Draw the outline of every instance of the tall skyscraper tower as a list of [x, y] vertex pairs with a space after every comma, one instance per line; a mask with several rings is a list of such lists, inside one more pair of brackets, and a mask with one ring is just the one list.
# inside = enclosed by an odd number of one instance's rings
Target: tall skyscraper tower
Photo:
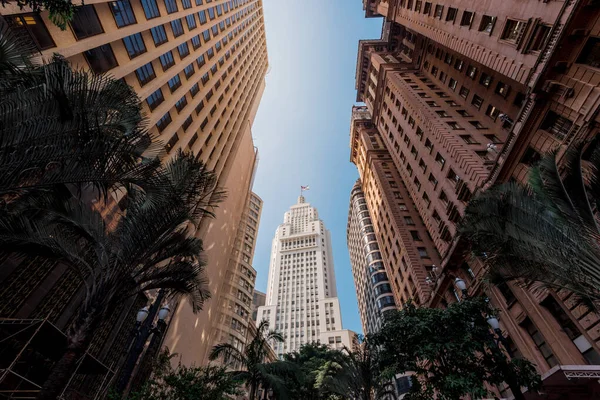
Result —
[[285, 342], [273, 344], [277, 356], [297, 350], [306, 343], [316, 342], [328, 345], [333, 348], [352, 347], [356, 335], [351, 331], [342, 329], [342, 321], [336, 285], [330, 234], [320, 219], [316, 208], [305, 202], [305, 198], [300, 196], [297, 203], [285, 213], [284, 222], [277, 229], [272, 244], [266, 304], [258, 309], [258, 323], [265, 319], [269, 321], [270, 327], [284, 334]]

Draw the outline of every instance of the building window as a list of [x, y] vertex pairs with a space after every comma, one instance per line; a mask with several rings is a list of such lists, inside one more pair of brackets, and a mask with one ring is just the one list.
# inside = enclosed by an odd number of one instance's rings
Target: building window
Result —
[[471, 103], [475, 108], [479, 109], [482, 107], [483, 103], [483, 98], [477, 95], [474, 95], [472, 99]]
[[141, 86], [143, 86], [152, 80], [156, 77], [155, 72], [151, 63], [148, 63], [137, 69], [136, 70], [135, 72]]
[[529, 43], [528, 50], [533, 51], [538, 51], [542, 49], [546, 41], [550, 34], [551, 30], [551, 26], [540, 24], [536, 26], [531, 39]]
[[130, 60], [146, 52], [146, 49], [141, 33], [137, 33], [123, 38], [123, 42], [130, 58]]
[[93, 5], [86, 5], [77, 8], [74, 17], [70, 23], [74, 34], [77, 39], [82, 39], [96, 35], [104, 32]]
[[158, 127], [159, 132], [161, 132], [172, 122], [171, 117], [169, 112], [168, 112], [156, 123], [157, 129]]
[[527, 316], [521, 324], [521, 326], [529, 335], [550, 367], [557, 365], [558, 363], [549, 345], [547, 344], [545, 339], [530, 319]]
[[210, 35], [210, 30], [208, 29], [202, 32], [202, 34], [203, 38], [205, 43], [209, 41], [210, 41], [211, 36]]
[[479, 28], [479, 31], [491, 34], [492, 31], [494, 26], [497, 19], [498, 18], [486, 15], [483, 15], [481, 21]]
[[191, 115], [189, 116], [188, 116], [182, 125], [183, 130], [186, 131], [189, 126], [190, 126], [193, 121], [193, 117]]
[[455, 90], [457, 86], [457, 81], [455, 79], [451, 78], [450, 77], [449, 83], [448, 85], [450, 89]]
[[413, 240], [418, 241], [422, 241], [421, 237], [420, 236], [418, 231], [410, 231], [411, 236]]
[[500, 111], [494, 106], [490, 104], [487, 108], [485, 114], [490, 117], [493, 121], [496, 121], [497, 118], [500, 113]]
[[514, 304], [517, 300], [513, 292], [509, 286], [506, 282], [502, 282], [496, 286], [503, 296], [508, 307], [509, 307]]
[[414, 221], [413, 220], [410, 216], [405, 216], [404, 219], [404, 223], [407, 225], [411, 226], [415, 225]]
[[553, 111], [549, 111], [543, 121], [540, 127], [544, 130], [551, 133], [560, 140], [564, 140], [566, 136], [569, 132], [573, 126], [573, 122], [567, 118], [561, 116]]
[[477, 72], [477, 68], [474, 66], [470, 65], [467, 69], [466, 74], [469, 78], [474, 79], [476, 78]]
[[169, 140], [166, 145], [165, 148], [167, 152], [170, 152], [177, 143], [180, 140], [176, 132]]
[[199, 87], [198, 83], [196, 83], [191, 87], [190, 91], [190, 95], [191, 93], [192, 99], [199, 91]]
[[176, 37], [180, 36], [184, 33], [183, 26], [180, 18], [175, 20], [171, 21], [171, 26], [174, 37]]
[[463, 139], [464, 142], [468, 144], [480, 144], [470, 135], [460, 135], [461, 139]]
[[418, 247], [417, 249], [420, 257], [423, 258], [429, 258], [429, 256], [427, 252], [426, 248], [422, 247]]
[[504, 28], [501, 38], [502, 39], [515, 44], [519, 41], [522, 34], [525, 28], [527, 22], [512, 19], [508, 19]]
[[440, 165], [441, 169], [443, 169], [445, 165], [445, 160], [441, 155], [439, 152], [436, 154], [435, 161]]
[[472, 117], [472, 115], [465, 110], [457, 110], [457, 113], [462, 116], [465, 117]]
[[174, 13], [178, 11], [176, 0], [165, 0], [164, 2], [168, 14]]
[[588, 65], [595, 68], [600, 68], [600, 38], [596, 37], [589, 37], [578, 58], [577, 63]]
[[434, 13], [435, 18], [442, 19], [443, 12], [444, 6], [439, 4], [435, 6], [435, 15]]
[[191, 42], [194, 49], [194, 50], [198, 49], [201, 45], [201, 41], [199, 35], [195, 35], [197, 36], [192, 37]]
[[164, 101], [164, 97], [161, 89], [159, 88], [149, 96], [146, 100], [147, 103], [151, 111], [153, 110]]
[[196, 20], [195, 19], [194, 14], [190, 14], [190, 15], [185, 16], [188, 27], [188, 30], [192, 30], [196, 28], [197, 26]]
[[490, 86], [493, 79], [492, 76], [486, 73], [482, 73], [479, 80], [479, 83], [487, 88]]
[[175, 103], [175, 107], [178, 112], [178, 113], [182, 111], [188, 103], [187, 100], [186, 96], [183, 96], [182, 98]]
[[202, 99], [199, 104], [196, 106], [195, 110], [197, 115], [199, 115], [199, 113], [203, 110], [204, 106], [204, 102]]
[[568, 336], [570, 340], [574, 340], [581, 335], [580, 331], [572, 320], [563, 309], [552, 295], [548, 295], [540, 304], [547, 309], [552, 316], [553, 316], [560, 326], [562, 331]]
[[131, 7], [129, 0], [118, 0], [110, 3], [110, 7], [114, 16], [116, 24], [119, 28], [130, 25], [135, 24], [136, 22], [135, 16]]
[[463, 128], [455, 121], [446, 121], [446, 125], [447, 124], [454, 130], [463, 130]]
[[160, 16], [160, 13], [156, 0], [141, 0], [141, 3], [147, 20], [149, 20]]
[[206, 64], [204, 55], [200, 55], [196, 60], [198, 68], [200, 68], [204, 65]]
[[466, 26], [471, 27], [472, 22], [474, 17], [474, 12], [464, 11], [461, 19], [460, 26]]
[[468, 97], [470, 90], [464, 86], [462, 86], [459, 92], [459, 94], [461, 97], [466, 99]]
[[449, 6], [446, 17], [446, 21], [450, 21], [454, 22], [456, 18], [457, 13], [457, 9]]
[[41, 17], [36, 13], [27, 13], [29, 14], [14, 15], [5, 17], [10, 21], [11, 26], [16, 30], [21, 31], [26, 31], [33, 41], [38, 49], [42, 50], [54, 47], [56, 46], [46, 27]]
[[168, 81], [168, 85], [172, 93], [178, 88], [181, 86], [181, 81], [179, 76], [178, 74], [176, 75]]
[[187, 79], [188, 79], [193, 75], [195, 71], [193, 63], [191, 64], [190, 64], [184, 69], [184, 73]]
[[472, 120], [474, 121], [469, 121], [469, 123], [477, 129], [487, 129], [487, 127], [486, 127], [480, 122], [476, 120]]
[[102, 73], [107, 71], [117, 66], [118, 64], [115, 57], [110, 44], [106, 44], [86, 51], [85, 50], [84, 55], [88, 62], [92, 70], [97, 73]]
[[189, 47], [186, 41], [183, 43], [177, 46], [180, 59], [186, 58], [185, 57], [190, 54]]
[[505, 98], [506, 98], [508, 94], [510, 91], [510, 86], [502, 82], [498, 82], [496, 86], [495, 93]]
[[191, 2], [191, 0], [182, 0], [182, 5], [184, 9], [188, 9], [192, 7]]
[[205, 10], [203, 10], [198, 12], [198, 16], [199, 18], [200, 24], [205, 24], [207, 21], [206, 13]]
[[156, 46], [158, 46], [168, 41], [166, 33], [166, 31], [163, 25], [159, 25], [150, 29], [155, 45]]
[[168, 51], [159, 57], [163, 70], [164, 71], [165, 71], [175, 64], [174, 58], [172, 52], [173, 51]]
[[424, 6], [423, 13], [423, 14], [430, 15], [431, 11], [432, 3], [428, 2], [426, 2]]

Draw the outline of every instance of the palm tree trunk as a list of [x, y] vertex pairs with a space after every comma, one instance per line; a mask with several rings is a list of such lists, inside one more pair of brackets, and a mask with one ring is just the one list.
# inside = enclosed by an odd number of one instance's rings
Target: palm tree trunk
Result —
[[65, 352], [59, 360], [53, 366], [50, 374], [44, 383], [42, 388], [36, 400], [56, 400], [66, 386], [70, 378], [76, 369], [81, 357], [83, 357], [91, 341], [92, 336], [91, 333], [90, 325], [86, 324], [77, 330], [75, 334], [68, 338], [69, 342]]
[[256, 383], [252, 382], [250, 385], [249, 400], [255, 400], [256, 394]]

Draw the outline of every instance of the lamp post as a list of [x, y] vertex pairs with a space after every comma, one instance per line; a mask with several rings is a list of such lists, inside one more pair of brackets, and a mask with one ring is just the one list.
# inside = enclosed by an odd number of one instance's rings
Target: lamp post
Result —
[[[158, 296], [150, 307], [144, 307], [137, 312], [136, 319], [136, 331], [133, 345], [130, 350], [122, 369], [115, 389], [120, 396], [124, 393], [131, 379], [134, 370], [143, 351], [147, 341], [150, 336], [154, 334], [153, 341], [161, 334], [166, 324], [165, 320], [169, 314], [170, 309], [167, 304], [161, 305], [165, 296], [165, 292], [162, 288], [158, 293]], [[155, 326], [154, 324], [155, 318], [157, 319]]]
[[494, 316], [490, 316], [486, 319], [488, 324], [494, 333], [490, 334], [493, 345], [491, 349], [495, 356], [496, 357], [501, 360], [505, 380], [511, 390], [515, 400], [525, 400], [525, 398], [518, 383], [517, 377], [512, 369], [505, 367], [509, 361], [504, 353], [501, 349], [500, 344], [504, 345], [504, 349], [511, 359], [513, 358], [513, 354], [508, 345], [507, 338], [502, 333], [498, 319]]

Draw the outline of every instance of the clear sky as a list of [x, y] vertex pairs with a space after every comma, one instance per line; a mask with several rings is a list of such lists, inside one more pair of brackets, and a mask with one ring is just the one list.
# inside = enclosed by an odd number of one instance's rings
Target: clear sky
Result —
[[305, 193], [306, 201], [317, 208], [332, 237], [338, 294], [341, 303], [344, 328], [362, 332], [346, 241], [347, 216], [350, 191], [358, 176], [355, 166], [349, 160], [349, 132], [351, 109], [356, 100], [355, 74], [358, 40], [380, 38], [382, 19], [365, 19], [361, 0], [264, 0], [265, 18], [270, 67], [266, 80], [266, 87], [253, 128], [253, 135], [260, 159], [253, 190], [264, 200], [264, 205], [253, 266], [258, 271], [256, 289], [266, 291], [271, 244], [277, 226], [283, 222], [283, 214], [298, 200], [300, 185], [310, 185], [310, 190]]

